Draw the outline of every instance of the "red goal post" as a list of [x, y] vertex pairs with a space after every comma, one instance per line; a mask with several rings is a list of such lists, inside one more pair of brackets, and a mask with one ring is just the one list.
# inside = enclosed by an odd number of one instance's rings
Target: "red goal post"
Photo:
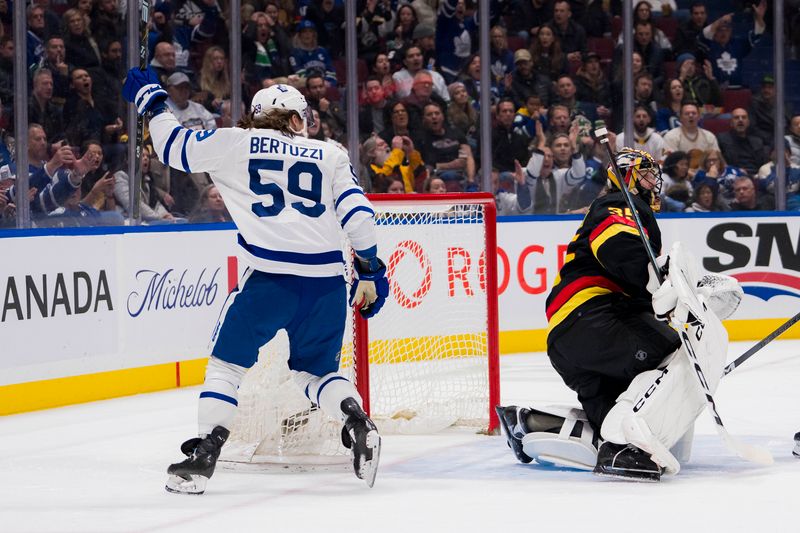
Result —
[[[473, 300], [468, 306], [475, 316], [454, 313], [467, 330], [459, 331], [459, 325], [447, 323], [441, 338], [431, 341], [427, 335], [419, 335], [418, 339], [393, 339], [390, 346], [400, 346], [409, 352], [435, 348], [432, 352], [421, 354], [422, 363], [443, 364], [440, 358], [485, 358], [486, 376], [486, 422], [482, 428], [489, 433], [497, 432], [498, 421], [493, 407], [499, 404], [499, 343], [496, 211], [494, 197], [489, 193], [467, 193], [463, 194], [367, 194], [375, 209], [379, 254], [386, 263], [391, 290], [384, 309], [368, 322], [356, 314], [355, 329], [355, 381], [368, 413], [372, 412], [371, 388], [376, 388], [370, 377], [370, 359], [403, 363], [403, 359], [382, 357], [386, 348], [381, 345], [381, 338], [370, 338], [369, 330], [379, 330], [400, 317], [393, 310], [402, 309], [415, 329], [429, 318], [419, 311], [427, 299], [437, 301], [434, 310], [463, 304], [466, 299]], [[467, 390], [476, 383], [462, 383], [460, 394], [474, 394], [475, 390]], [[444, 299], [444, 283], [446, 279], [450, 302]], [[409, 277], [402, 263], [409, 263], [412, 271]], [[412, 287], [401, 287], [407, 281]], [[461, 298], [455, 298], [459, 289]]]

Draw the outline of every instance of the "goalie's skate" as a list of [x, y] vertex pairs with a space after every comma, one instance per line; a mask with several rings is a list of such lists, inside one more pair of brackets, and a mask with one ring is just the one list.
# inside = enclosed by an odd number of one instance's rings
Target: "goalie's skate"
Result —
[[617, 444], [606, 441], [600, 446], [594, 473], [601, 476], [610, 477], [632, 481], [649, 482], [655, 482], [660, 481], [662, 470], [650, 457], [648, 453], [630, 444]]
[[793, 455], [796, 457], [800, 458], [800, 432], [799, 432], [794, 435], [794, 440], [795, 446], [793, 451]]
[[221, 449], [229, 435], [229, 431], [221, 426], [216, 426], [211, 433], [204, 438], [193, 438], [183, 443], [181, 450], [188, 458], [180, 463], [171, 464], [168, 468], [169, 477], [165, 487], [168, 492], [184, 494], [203, 494], [208, 480], [213, 474]]
[[523, 452], [522, 437], [526, 434], [520, 423], [520, 418], [525, 417], [529, 409], [515, 406], [496, 406], [495, 409], [507, 439], [507, 443], [519, 461], [526, 464], [531, 462], [532, 458]]
[[345, 447], [351, 450], [353, 459], [354, 470], [357, 477], [365, 481], [369, 487], [373, 487], [377, 473], [380, 455], [381, 439], [376, 427], [359, 405], [354, 398], [347, 398], [341, 402], [341, 410], [347, 417], [342, 432], [342, 442]]

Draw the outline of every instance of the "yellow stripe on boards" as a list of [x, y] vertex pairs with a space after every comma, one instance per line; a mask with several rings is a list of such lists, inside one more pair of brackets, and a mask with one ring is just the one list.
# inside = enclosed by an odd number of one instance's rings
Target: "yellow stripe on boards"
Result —
[[2, 386], [0, 386], [0, 415], [7, 415], [143, 393], [177, 388], [179, 374], [181, 386], [195, 385], [203, 382], [206, 362], [206, 358], [178, 363], [169, 363], [137, 368], [111, 371]]
[[[197, 385], [203, 383], [207, 358], [184, 361], [131, 369], [127, 369], [17, 384], [0, 386], [0, 415], [6, 415], [162, 390], [176, 388], [179, 376], [181, 387]], [[371, 364], [436, 359], [436, 350], [444, 350], [448, 357], [466, 357], [476, 355], [478, 346], [485, 350], [485, 334], [462, 334], [440, 338], [428, 337], [390, 341], [374, 341], [370, 344], [372, 352]], [[507, 354], [546, 351], [547, 329], [500, 331], [500, 354]], [[724, 322], [731, 341], [759, 341], [784, 323], [786, 318], [773, 319], [729, 320]], [[800, 339], [800, 326], [789, 330], [782, 335], [780, 339]], [[401, 356], [393, 352], [400, 349]], [[342, 356], [351, 359], [351, 354]]]

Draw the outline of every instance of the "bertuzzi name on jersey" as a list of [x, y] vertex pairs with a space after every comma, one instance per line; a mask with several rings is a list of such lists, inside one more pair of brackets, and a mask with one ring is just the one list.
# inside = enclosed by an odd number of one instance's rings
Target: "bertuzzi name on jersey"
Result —
[[295, 157], [307, 158], [322, 161], [324, 156], [322, 148], [313, 148], [300, 146], [288, 143], [276, 138], [264, 136], [260, 137], [254, 135], [250, 140], [250, 154], [266, 154], [289, 155]]

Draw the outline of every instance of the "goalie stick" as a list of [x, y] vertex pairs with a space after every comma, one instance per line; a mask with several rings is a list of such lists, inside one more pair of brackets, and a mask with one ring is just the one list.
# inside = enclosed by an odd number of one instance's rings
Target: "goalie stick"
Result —
[[800, 320], [800, 312], [799, 312], [784, 323], [767, 336], [738, 357], [724, 368], [723, 376], [728, 374], [734, 370], [751, 357], [790, 328]]
[[[692, 341], [683, 326], [679, 332], [681, 342], [687, 353], [707, 402], [707, 406], [714, 420], [718, 432], [730, 450], [740, 457], [749, 461], [764, 464], [770, 464], [774, 461], [768, 451], [757, 447], [746, 444], [736, 439], [727, 431], [717, 409], [716, 404], [701, 367], [697, 361], [696, 351]], [[605, 145], [611, 164], [626, 203], [631, 212], [636, 226], [652, 267], [660, 284], [664, 281], [661, 271], [657, 263], [655, 254], [643, 228], [641, 220], [633, 202], [632, 196], [617, 164], [615, 157], [608, 140], [608, 132], [606, 128], [599, 128], [595, 131], [595, 135], [601, 144]]]
[[[144, 115], [138, 115], [136, 124], [135, 153], [135, 167], [133, 189], [133, 200], [131, 208], [131, 215], [137, 225], [140, 220], [141, 183], [142, 179], [141, 158], [143, 148], [144, 136]], [[149, 30], [149, 18], [150, 0], [141, 0], [140, 7], [139, 34], [139, 68], [142, 72], [147, 69]]]

